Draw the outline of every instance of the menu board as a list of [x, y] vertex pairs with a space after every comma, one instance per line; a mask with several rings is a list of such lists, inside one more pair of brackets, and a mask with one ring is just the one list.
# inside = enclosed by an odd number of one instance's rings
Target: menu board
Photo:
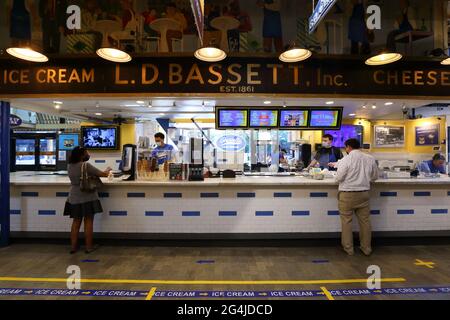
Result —
[[216, 116], [217, 120], [217, 126], [219, 129], [234, 128], [246, 128], [248, 125], [248, 110], [242, 110], [222, 109], [218, 109], [218, 112]]
[[278, 125], [278, 111], [276, 110], [250, 110], [250, 127], [257, 128], [276, 128]]
[[352, 138], [352, 139], [356, 139], [360, 141], [361, 145], [363, 144], [363, 126], [361, 125], [342, 125], [340, 130], [326, 130], [325, 129], [324, 134], [329, 134], [333, 136], [333, 145], [336, 147], [340, 148], [344, 148], [345, 146], [345, 141]]
[[303, 128], [307, 127], [308, 123], [309, 110], [281, 110], [280, 115], [280, 127], [283, 128]]
[[310, 127], [313, 128], [339, 128], [341, 121], [341, 114], [340, 110], [313, 109], [315, 110], [311, 110], [311, 114]]

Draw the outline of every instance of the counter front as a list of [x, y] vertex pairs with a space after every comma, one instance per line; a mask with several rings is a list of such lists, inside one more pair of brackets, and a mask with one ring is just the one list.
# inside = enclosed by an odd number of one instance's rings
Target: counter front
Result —
[[[283, 238], [335, 236], [340, 230], [340, 220], [337, 205], [337, 184], [333, 179], [315, 180], [300, 177], [240, 177], [233, 179], [207, 179], [203, 182], [173, 181], [122, 181], [118, 178], [111, 181], [104, 180], [105, 186], [98, 192], [105, 212], [96, 217], [94, 230], [106, 236], [118, 236], [134, 238], [274, 238]], [[450, 231], [450, 177], [431, 179], [407, 179], [379, 180], [374, 183], [371, 193], [371, 209], [373, 230], [381, 235], [448, 235]], [[11, 230], [14, 235], [44, 235], [70, 232], [70, 219], [62, 215], [69, 188], [69, 177], [22, 172], [11, 174]], [[355, 220], [355, 230], [359, 229]]]

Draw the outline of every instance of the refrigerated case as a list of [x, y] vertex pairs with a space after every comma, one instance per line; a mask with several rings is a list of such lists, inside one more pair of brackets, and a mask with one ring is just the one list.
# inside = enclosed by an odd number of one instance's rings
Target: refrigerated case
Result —
[[54, 170], [56, 169], [57, 155], [57, 144], [56, 133], [13, 133], [11, 141], [12, 154], [11, 165], [13, 171], [37, 171]]

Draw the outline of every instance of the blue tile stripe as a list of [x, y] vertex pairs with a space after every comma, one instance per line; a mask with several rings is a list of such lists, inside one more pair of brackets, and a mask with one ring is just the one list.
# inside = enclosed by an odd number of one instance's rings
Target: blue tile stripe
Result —
[[381, 211], [379, 210], [371, 210], [370, 213], [372, 215], [380, 215], [381, 213]]
[[182, 216], [189, 217], [195, 217], [200, 216], [200, 211], [182, 211]]
[[37, 192], [21, 192], [21, 196], [24, 197], [39, 197], [39, 193]]
[[164, 198], [182, 198], [182, 193], [164, 193]]
[[292, 193], [290, 192], [275, 192], [274, 195], [275, 198], [290, 198], [292, 197]]
[[201, 193], [200, 196], [202, 198], [219, 198], [219, 193], [209, 193], [203, 192], [205, 193]]
[[99, 199], [100, 198], [109, 198], [109, 196], [110, 196], [108, 192], [98, 192]]
[[218, 215], [221, 216], [237, 216], [237, 211], [219, 211]]
[[112, 216], [126, 216], [128, 215], [127, 211], [109, 211], [109, 215]]
[[414, 196], [417, 197], [427, 197], [431, 196], [431, 192], [427, 191], [416, 191], [415, 193], [414, 191]]
[[56, 215], [56, 211], [54, 210], [39, 210], [38, 213], [38, 215], [46, 215], [44, 216]]
[[274, 214], [274, 212], [272, 211], [256, 211], [255, 214], [255, 216], [273, 216]]
[[310, 197], [315, 198], [324, 198], [328, 197], [328, 193], [324, 192], [311, 192], [310, 195]]
[[56, 197], [67, 197], [69, 196], [69, 192], [56, 192]]
[[448, 209], [432, 209], [431, 212], [431, 214], [448, 214]]
[[310, 211], [292, 211], [292, 216], [308, 216], [310, 215]]
[[380, 197], [397, 197], [397, 192], [380, 192]]
[[127, 193], [127, 197], [130, 198], [145, 198], [145, 193]]
[[20, 215], [21, 214], [21, 210], [10, 210], [10, 215]]
[[251, 192], [246, 192], [248, 193], [242, 192], [238, 193], [237, 194], [237, 198], [255, 198], [256, 196], [256, 194]]
[[145, 216], [152, 216], [150, 217], [163, 216], [164, 214], [164, 212], [162, 211], [146, 211], [145, 214]]
[[398, 211], [397, 209], [397, 214], [402, 215], [411, 215], [415, 213], [416, 212], [412, 209], [399, 209]]
[[106, 163], [106, 160], [95, 160], [95, 163]]
[[339, 211], [337, 210], [329, 210], [327, 213], [328, 216], [339, 216]]

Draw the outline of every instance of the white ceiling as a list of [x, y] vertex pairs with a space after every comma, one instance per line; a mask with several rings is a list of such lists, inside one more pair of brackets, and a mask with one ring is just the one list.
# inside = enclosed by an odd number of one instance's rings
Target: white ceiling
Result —
[[[177, 118], [214, 118], [214, 106], [227, 106], [246, 107], [255, 106], [259, 107], [282, 106], [292, 107], [301, 106], [344, 106], [344, 118], [360, 118], [373, 120], [382, 119], [402, 119], [402, 107], [415, 108], [431, 103], [449, 103], [448, 101], [430, 100], [420, 100], [398, 99], [394, 100], [378, 99], [310, 99], [288, 98], [284, 99], [276, 98], [270, 99], [271, 104], [264, 105], [265, 98], [246, 98], [240, 99], [232, 98], [228, 99], [222, 98], [215, 99], [187, 98], [152, 98], [152, 100], [123, 98], [106, 98], [100, 99], [83, 97], [78, 99], [73, 98], [55, 99], [37, 99], [33, 98], [11, 99], [12, 107], [33, 111], [83, 119], [89, 118], [108, 119], [118, 115], [122, 117], [134, 119]], [[58, 111], [54, 106], [54, 101], [63, 102]], [[334, 105], [327, 105], [326, 101], [334, 101]], [[392, 105], [385, 105], [386, 102], [392, 102]], [[152, 108], [147, 107], [151, 102]], [[375, 103], [376, 109], [371, 108]], [[143, 104], [138, 103], [139, 100], [143, 101]], [[356, 116], [348, 116], [353, 113]]]

